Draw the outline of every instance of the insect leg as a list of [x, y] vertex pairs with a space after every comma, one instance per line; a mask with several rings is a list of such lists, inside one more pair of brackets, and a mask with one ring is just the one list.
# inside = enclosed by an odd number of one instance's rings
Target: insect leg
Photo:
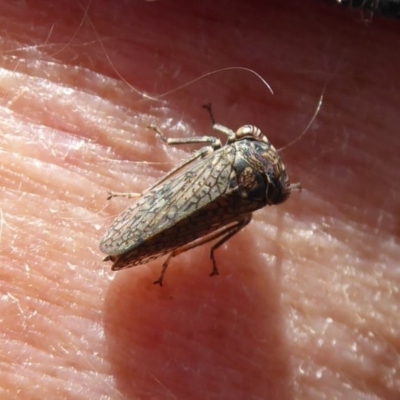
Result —
[[217, 123], [216, 123], [212, 109], [211, 104], [210, 102], [209, 104], [202, 105], [207, 111], [210, 117], [212, 125], [212, 128], [217, 131], [224, 134], [228, 137], [228, 142], [233, 141], [234, 141], [236, 135], [234, 131], [229, 128]]
[[170, 171], [160, 180], [155, 184], [145, 191], [148, 192], [154, 189], [154, 188], [167, 180], [176, 173], [198, 159], [200, 159], [214, 152], [214, 149], [210, 146], [205, 146], [199, 150], [194, 153], [191, 157]]
[[158, 279], [152, 283], [162, 286], [165, 273], [171, 259], [182, 253], [199, 246], [207, 243], [223, 236], [217, 243], [212, 246], [210, 253], [210, 258], [213, 264], [213, 268], [210, 276], [218, 275], [218, 271], [214, 255], [214, 251], [243, 228], [251, 221], [252, 216], [253, 215], [249, 214], [244, 216], [238, 221], [234, 225], [230, 225], [226, 226], [219, 230], [196, 240], [185, 245], [171, 252], [168, 256], [166, 260], [163, 264], [161, 273]]
[[202, 143], [207, 144], [216, 150], [222, 147], [222, 143], [218, 138], [210, 136], [197, 136], [190, 138], [167, 138], [157, 126], [152, 124], [147, 128], [154, 130], [158, 136], [162, 139], [162, 141], [168, 145], [192, 144]]
[[211, 271], [210, 276], [219, 275], [214, 254], [215, 250], [218, 248], [237, 233], [242, 229], [248, 224], [249, 224], [252, 218], [252, 214], [249, 214], [244, 216], [242, 220], [238, 221], [236, 225], [230, 227], [225, 231], [221, 232], [221, 235], [224, 235], [219, 241], [212, 246], [210, 252], [210, 256], [213, 266], [212, 273]]
[[134, 192], [130, 193], [118, 192], [107, 191], [108, 196], [107, 199], [108, 200], [109, 200], [114, 197], [121, 197], [132, 198], [141, 197], [141, 195], [143, 194]]
[[153, 284], [158, 284], [161, 286], [163, 286], [163, 281], [166, 270], [170, 261], [174, 256], [174, 252], [171, 252], [168, 256], [165, 262], [163, 263], [161, 272], [159, 277], [155, 282], [154, 280]]
[[299, 182], [295, 183], [290, 184], [290, 190], [296, 190], [301, 191], [302, 189], [301, 183]]
[[[172, 170], [159, 181], [148, 189], [145, 191], [147, 192], [151, 190], [168, 179], [174, 174], [183, 168], [196, 160], [204, 157], [208, 155], [221, 147], [222, 147], [221, 141], [214, 137], [202, 136], [204, 137], [195, 137], [187, 139], [176, 139], [166, 138], [156, 125], [151, 125], [147, 128], [154, 130], [166, 144], [170, 145], [179, 144], [202, 143], [206, 143], [211, 144], [202, 148], [193, 154], [190, 158], [186, 160], [181, 164]], [[135, 198], [141, 197], [144, 193], [132, 193], [114, 192], [108, 191], [107, 194], [108, 194], [107, 201], [114, 197], [118, 197]]]

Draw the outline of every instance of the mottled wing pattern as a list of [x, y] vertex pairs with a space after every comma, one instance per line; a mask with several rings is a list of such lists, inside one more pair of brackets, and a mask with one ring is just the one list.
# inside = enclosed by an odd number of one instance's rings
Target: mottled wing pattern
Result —
[[[187, 218], [183, 219], [168, 229], [161, 232], [129, 251], [118, 256], [114, 256], [110, 259], [114, 261], [112, 269], [117, 270], [133, 267], [156, 259], [161, 256], [179, 249], [188, 249], [193, 248], [225, 235], [231, 230], [235, 230], [235, 226], [242, 225], [242, 221], [246, 221], [245, 226], [251, 219], [251, 213], [247, 213], [238, 214], [236, 209], [232, 206], [232, 197], [225, 194], [207, 205]], [[244, 202], [246, 205], [253, 203], [245, 198]]]
[[235, 146], [227, 146], [187, 166], [182, 170], [146, 193], [117, 217], [104, 236], [100, 244], [100, 250], [109, 255], [117, 255], [125, 253], [137, 247], [150, 238], [178, 223], [223, 194], [229, 185], [233, 162], [235, 157]]

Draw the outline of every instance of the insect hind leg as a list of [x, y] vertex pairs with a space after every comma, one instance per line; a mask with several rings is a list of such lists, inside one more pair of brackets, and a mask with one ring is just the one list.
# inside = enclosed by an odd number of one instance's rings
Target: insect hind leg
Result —
[[109, 200], [115, 197], [135, 198], [141, 197], [142, 195], [141, 193], [131, 192], [127, 193], [123, 192], [119, 192], [107, 191], [107, 196], [108, 194], [107, 200]]
[[236, 234], [247, 225], [250, 223], [252, 217], [250, 213], [249, 215], [244, 216], [242, 220], [238, 221], [236, 225], [229, 227], [221, 232], [219, 234], [224, 236], [220, 240], [211, 247], [210, 254], [210, 258], [212, 262], [213, 268], [209, 276], [219, 275], [214, 253], [216, 249], [217, 249], [221, 246]]
[[154, 284], [158, 284], [162, 287], [163, 286], [163, 282], [164, 276], [166, 272], [168, 265], [171, 260], [175, 255], [174, 252], [171, 252], [168, 256], [165, 262], [163, 263], [161, 272], [159, 278], [152, 283]]
[[166, 271], [169, 264], [172, 259], [178, 255], [187, 251], [194, 248], [207, 243], [218, 238], [221, 238], [211, 247], [210, 254], [210, 258], [212, 262], [213, 266], [210, 276], [219, 275], [218, 270], [214, 254], [215, 250], [218, 248], [242, 229], [250, 222], [252, 218], [252, 214], [246, 214], [233, 225], [226, 226], [221, 229], [206, 236], [198, 239], [174, 250], [169, 254], [166, 260], [163, 264], [161, 272], [159, 278], [152, 283], [163, 286], [163, 282]]

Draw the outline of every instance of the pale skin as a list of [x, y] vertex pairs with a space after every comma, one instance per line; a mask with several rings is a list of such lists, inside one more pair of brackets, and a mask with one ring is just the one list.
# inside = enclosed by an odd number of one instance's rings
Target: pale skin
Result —
[[[359, 14], [289, 2], [279, 6], [231, 2], [230, 9], [199, 3], [188, 8], [187, 3], [149, 2], [130, 4], [120, 1], [91, 4], [86, 15], [87, 4], [64, 2], [53, 8], [48, 1], [26, 5], [6, 0], [0, 4], [2, 47], [0, 140], [2, 200], [0, 204], [1, 359], [0, 392], [2, 399], [146, 399], [351, 399], [397, 399], [400, 393], [399, 284], [399, 180], [398, 141], [400, 86], [397, 76], [400, 54], [392, 49], [399, 39], [397, 23], [374, 18], [368, 26]], [[211, 267], [207, 244], [171, 260], [162, 288], [151, 283], [159, 276], [162, 260], [113, 274], [97, 247], [101, 237], [115, 215], [134, 199], [107, 199], [107, 191], [142, 192], [187, 156], [192, 147], [169, 148], [146, 127], [155, 121], [168, 138], [213, 133], [202, 104], [212, 102], [217, 122], [235, 130], [247, 122], [258, 126], [278, 149], [298, 137], [312, 116], [323, 91], [323, 106], [309, 131], [281, 154], [292, 182], [301, 181], [304, 192], [294, 192], [285, 204], [259, 210], [247, 227], [215, 253], [220, 275], [209, 278]], [[163, 98], [163, 102], [143, 98], [134, 88], [154, 96], [172, 89], [210, 70], [237, 65], [256, 69], [273, 87], [275, 96], [253, 75], [238, 71], [217, 74]], [[116, 71], [133, 86], [121, 80]]]

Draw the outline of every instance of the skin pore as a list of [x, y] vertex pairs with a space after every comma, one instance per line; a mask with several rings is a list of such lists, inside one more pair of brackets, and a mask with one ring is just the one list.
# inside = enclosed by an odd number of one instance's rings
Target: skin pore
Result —
[[[393, 50], [399, 39], [398, 23], [375, 16], [368, 22], [360, 13], [313, 2], [199, 2], [150, 2], [98, 1], [84, 4], [73, 1], [36, 1], [23, 3], [6, 0], [0, 6], [2, 44], [0, 131], [2, 201], [0, 205], [1, 325], [2, 355], [0, 387], [1, 399], [98, 399], [336, 399], [397, 399], [400, 393], [399, 284], [399, 115], [400, 87], [398, 68], [400, 55]], [[220, 275], [210, 278], [209, 246], [199, 247], [172, 260], [162, 288], [151, 285], [159, 273], [163, 260], [114, 274], [98, 249], [99, 240], [110, 223], [132, 200], [106, 199], [108, 190], [140, 193], [189, 155], [194, 146], [167, 147], [146, 127], [154, 121], [169, 138], [214, 134], [201, 104], [212, 102], [217, 122], [234, 129], [248, 123], [258, 126], [278, 149], [296, 140], [311, 119], [323, 92], [322, 107], [313, 125], [301, 139], [281, 152], [291, 182], [301, 181], [304, 191], [293, 193], [285, 204], [256, 211], [250, 224], [216, 253]], [[176, 88], [206, 72], [230, 66], [243, 66], [256, 70], [272, 85], [274, 95], [252, 74], [236, 70], [215, 74], [161, 98], [151, 98]]]

